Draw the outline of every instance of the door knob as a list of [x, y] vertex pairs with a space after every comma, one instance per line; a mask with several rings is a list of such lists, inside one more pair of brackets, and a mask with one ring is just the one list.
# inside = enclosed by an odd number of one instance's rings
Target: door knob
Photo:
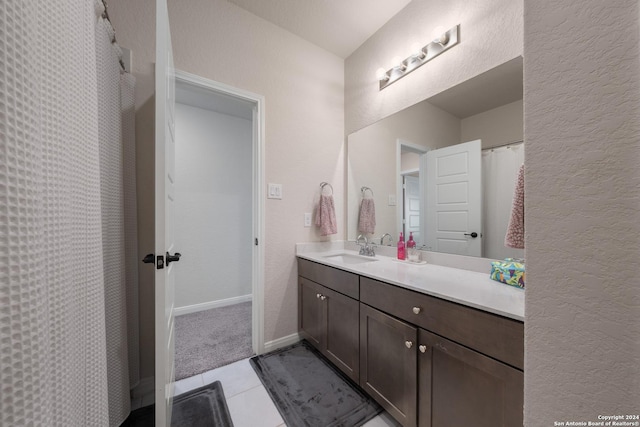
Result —
[[177, 262], [180, 260], [181, 254], [177, 252], [176, 251], [175, 255], [170, 255], [169, 252], [166, 252], [166, 262], [167, 266], [172, 262]]
[[155, 257], [153, 253], [149, 253], [143, 258], [142, 262], [145, 263], [155, 263]]
[[412, 341], [405, 341], [405, 346], [410, 349], [411, 348], [413, 344]]
[[418, 314], [421, 312], [421, 308], [419, 307], [413, 307], [412, 312], [413, 310], [413, 313], [417, 315]]
[[465, 236], [472, 236], [470, 237], [474, 238], [478, 237], [478, 233], [477, 232], [473, 232], [471, 233], [464, 233]]
[[421, 345], [419, 346], [419, 350], [421, 353], [425, 353], [427, 348], [427, 346], [425, 345]]

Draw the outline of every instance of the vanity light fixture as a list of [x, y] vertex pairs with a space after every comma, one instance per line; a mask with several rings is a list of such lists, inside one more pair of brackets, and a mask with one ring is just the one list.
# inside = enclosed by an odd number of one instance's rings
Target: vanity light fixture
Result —
[[403, 61], [398, 58], [394, 58], [392, 68], [386, 71], [382, 67], [376, 71], [376, 77], [379, 81], [379, 89], [381, 90], [396, 81], [410, 73], [432, 59], [459, 43], [459, 25], [456, 25], [426, 45], [421, 47], [417, 44], [412, 45], [412, 54]]

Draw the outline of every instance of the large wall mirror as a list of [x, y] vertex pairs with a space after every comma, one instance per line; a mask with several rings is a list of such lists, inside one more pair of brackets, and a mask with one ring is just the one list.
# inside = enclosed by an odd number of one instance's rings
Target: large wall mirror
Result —
[[[504, 242], [518, 170], [524, 159], [523, 126], [523, 71], [522, 58], [518, 57], [441, 93], [381, 120], [348, 136], [348, 158], [347, 227], [349, 240], [354, 240], [361, 234], [379, 245], [386, 232], [392, 236], [384, 239], [383, 245], [395, 245], [401, 231], [407, 239], [411, 233], [419, 246], [426, 250], [497, 259], [509, 257], [524, 258], [524, 250], [505, 248]], [[375, 206], [375, 227], [372, 233], [370, 224], [363, 228], [372, 219], [368, 208]]]

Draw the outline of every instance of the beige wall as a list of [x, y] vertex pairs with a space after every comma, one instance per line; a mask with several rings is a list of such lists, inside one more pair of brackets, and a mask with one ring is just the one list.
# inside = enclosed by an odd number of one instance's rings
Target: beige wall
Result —
[[555, 421], [597, 421], [598, 415], [637, 414], [639, 410], [640, 382], [640, 289], [638, 285], [638, 262], [640, 258], [640, 50], [640, 9], [637, 0], [561, 2], [546, 0], [527, 0], [525, 7], [525, 49], [524, 53], [526, 166], [526, 229], [527, 271], [525, 337], [525, 425], [530, 426], [550, 426]]
[[[345, 126], [348, 134], [473, 77], [522, 54], [523, 0], [486, 0], [475, 2], [452, 0], [446, 2], [422, 0], [413, 0], [350, 56], [345, 62]], [[424, 43], [434, 38], [433, 31], [438, 25], [446, 29], [460, 23], [460, 44], [398, 81], [379, 92], [375, 71], [381, 67], [387, 69], [391, 66], [390, 59], [396, 56], [404, 58], [410, 54], [410, 48], [413, 41]]]
[[482, 139], [482, 148], [488, 148], [500, 145], [523, 140], [524, 127], [523, 126], [523, 101], [519, 100], [466, 118], [461, 120], [461, 138], [460, 142], [466, 142], [478, 139]]
[[[313, 211], [319, 196], [319, 182], [326, 181], [333, 185], [339, 232], [333, 239], [342, 239], [344, 235], [343, 211], [344, 155], [344, 60], [223, 0], [192, 0], [187, 2], [169, 1], [169, 9], [175, 64], [179, 69], [265, 96], [266, 112], [266, 181], [283, 184], [283, 200], [266, 200], [265, 283], [265, 340], [269, 341], [297, 332], [297, 298], [295, 252], [295, 242], [324, 240], [314, 228], [303, 228], [303, 213]], [[153, 79], [155, 15], [155, 2], [151, 0], [137, 1], [109, 0], [109, 10], [120, 44], [133, 50], [133, 72], [137, 79], [137, 105], [138, 171], [140, 202], [140, 253], [153, 252], [152, 198], [149, 194], [153, 188], [153, 139]], [[153, 376], [153, 273], [150, 267], [141, 269], [141, 294], [142, 376]]]

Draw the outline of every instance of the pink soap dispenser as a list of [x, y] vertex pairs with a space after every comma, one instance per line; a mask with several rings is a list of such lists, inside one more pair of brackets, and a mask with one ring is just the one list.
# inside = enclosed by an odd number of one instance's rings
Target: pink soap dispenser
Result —
[[413, 238], [412, 232], [410, 232], [410, 235], [409, 240], [408, 240], [406, 245], [407, 249], [415, 248], [416, 247], [416, 243]]
[[400, 260], [404, 260], [406, 259], [405, 254], [405, 244], [403, 234], [401, 231], [399, 234], [399, 239], [397, 245], [397, 258]]

